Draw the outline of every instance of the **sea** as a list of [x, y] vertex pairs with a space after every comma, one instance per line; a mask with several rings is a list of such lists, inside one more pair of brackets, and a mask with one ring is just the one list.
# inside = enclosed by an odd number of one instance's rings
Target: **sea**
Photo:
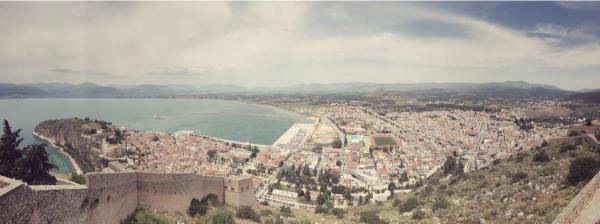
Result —
[[[82, 119], [87, 117], [111, 122], [119, 127], [127, 127], [137, 130], [145, 131], [152, 130], [172, 133], [182, 130], [194, 131], [194, 133], [223, 139], [259, 144], [270, 145], [275, 141], [295, 123], [311, 123], [302, 115], [275, 107], [228, 100], [187, 99], [64, 99], [42, 98], [44, 99], [0, 99], [0, 119], [7, 119], [14, 130], [22, 129], [20, 136], [24, 139], [20, 146], [24, 147], [31, 143], [47, 143], [31, 134], [37, 124], [45, 120], [77, 117]], [[51, 146], [47, 146], [50, 162], [55, 165], [54, 172], [68, 174], [72, 172], [72, 168], [67, 158], [56, 149]]]

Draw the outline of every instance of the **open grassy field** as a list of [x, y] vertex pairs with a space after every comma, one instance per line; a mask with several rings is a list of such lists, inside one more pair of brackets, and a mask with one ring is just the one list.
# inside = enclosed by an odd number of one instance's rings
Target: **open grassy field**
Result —
[[395, 140], [391, 137], [387, 136], [377, 136], [373, 137], [374, 140], [376, 145], [379, 146], [387, 146], [396, 145], [396, 144]]

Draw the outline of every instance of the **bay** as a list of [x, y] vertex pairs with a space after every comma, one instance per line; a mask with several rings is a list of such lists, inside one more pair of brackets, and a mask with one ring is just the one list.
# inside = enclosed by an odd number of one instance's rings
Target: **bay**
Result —
[[[34, 143], [44, 143], [44, 141], [32, 135], [34, 127], [43, 120], [78, 117], [83, 119], [87, 117], [112, 122], [118, 126], [124, 126], [143, 131], [152, 130], [173, 133], [180, 130], [190, 130], [196, 133], [213, 137], [250, 143], [270, 145], [294, 123], [302, 123], [309, 122], [303, 115], [269, 106], [250, 104], [238, 101], [195, 99], [75, 99], [63, 99], [46, 98], [42, 99], [6, 99], [0, 100], [0, 119], [5, 119], [9, 121], [14, 130], [22, 129], [21, 135], [24, 139], [21, 147]], [[72, 168], [67, 159], [55, 148], [47, 146], [50, 162], [58, 166], [53, 171], [61, 173], [70, 173]], [[167, 119], [155, 119], [156, 116]]]

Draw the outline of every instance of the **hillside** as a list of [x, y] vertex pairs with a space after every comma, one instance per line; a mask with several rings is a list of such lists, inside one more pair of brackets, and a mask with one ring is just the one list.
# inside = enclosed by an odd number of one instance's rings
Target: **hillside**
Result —
[[581, 101], [587, 103], [600, 103], [600, 91], [596, 90], [596, 91], [580, 93], [572, 96], [570, 98], [577, 101]]
[[563, 90], [554, 86], [539, 84], [532, 84], [521, 81], [508, 81], [510, 82], [488, 83], [422, 83], [416, 84], [394, 83], [387, 84], [377, 83], [345, 83], [323, 84], [309, 84], [280, 87], [246, 87], [230, 85], [210, 85], [194, 87], [190, 86], [164, 85], [139, 85], [125, 86], [113, 85], [105, 86], [92, 83], [71, 84], [61, 83], [4, 84], [0, 83], [0, 98], [30, 98], [34, 97], [51, 98], [56, 97], [109, 98], [132, 97], [138, 98], [155, 97], [167, 97], [209, 94], [335, 94], [368, 93], [378, 91], [388, 91], [394, 94], [425, 96], [468, 97], [487, 98], [491, 97], [514, 98], [553, 98], [571, 96], [573, 92]]
[[[567, 181], [570, 167], [574, 160], [580, 158], [591, 158], [595, 163], [592, 168], [595, 174], [598, 170], [600, 162], [600, 152], [593, 150], [586, 142], [574, 137], [554, 142], [538, 150], [530, 151], [523, 151], [505, 160], [498, 160], [488, 167], [467, 174], [457, 175], [444, 175], [441, 171], [435, 174], [414, 191], [410, 193], [396, 193], [395, 199], [380, 203], [354, 207], [348, 209], [343, 219], [336, 219], [334, 215], [314, 214], [303, 211], [294, 211], [302, 219], [307, 219], [315, 223], [361, 223], [367, 215], [377, 214], [370, 218], [378, 217], [385, 222], [392, 223], [550, 223], [580, 190], [589, 179], [584, 180], [576, 184], [572, 184]], [[375, 220], [371, 223], [381, 223]]]
[[119, 141], [120, 132], [109, 123], [104, 121], [85, 119], [71, 118], [69, 119], [59, 119], [43, 121], [34, 128], [35, 132], [44, 137], [55, 140], [57, 146], [61, 147], [77, 162], [84, 172], [98, 171], [101, 166], [99, 157], [103, 142]]

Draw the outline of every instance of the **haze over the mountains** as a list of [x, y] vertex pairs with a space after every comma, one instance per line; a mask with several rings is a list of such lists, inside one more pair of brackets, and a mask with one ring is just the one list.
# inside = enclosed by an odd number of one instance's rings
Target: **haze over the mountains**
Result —
[[512, 81], [510, 82], [486, 83], [432, 83], [410, 84], [397, 83], [391, 84], [365, 83], [307, 84], [276, 88], [262, 87], [243, 87], [232, 85], [209, 85], [196, 87], [188, 85], [100, 85], [88, 82], [79, 84], [53, 83], [13, 84], [0, 83], [0, 98], [52, 98], [63, 97], [70, 98], [74, 97], [83, 98], [113, 98], [126, 97], [130, 98], [145, 97], [171, 97], [216, 94], [345, 94], [368, 93], [381, 91], [405, 94], [430, 94], [434, 95], [453, 94], [470, 94], [482, 97], [563, 97], [573, 95], [580, 92], [567, 91], [551, 85], [533, 84], [521, 81]]

